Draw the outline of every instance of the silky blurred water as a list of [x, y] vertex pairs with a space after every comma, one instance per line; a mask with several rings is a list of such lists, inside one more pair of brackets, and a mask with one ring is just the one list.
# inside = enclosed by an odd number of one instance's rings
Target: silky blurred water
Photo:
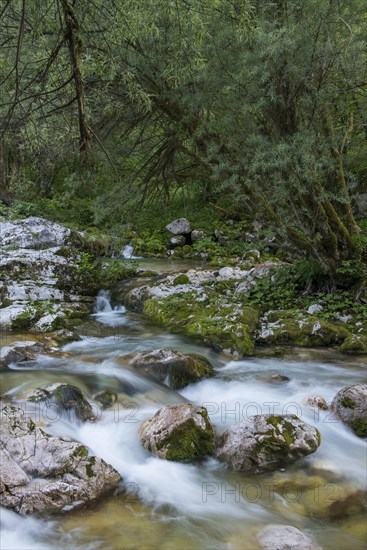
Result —
[[[29, 390], [53, 382], [69, 382], [81, 388], [89, 399], [98, 391], [106, 389], [116, 392], [118, 399], [115, 408], [105, 411], [95, 408], [99, 422], [79, 424], [73, 416], [51, 417], [50, 412], [39, 404], [27, 404], [27, 411], [52, 434], [68, 436], [87, 445], [90, 451], [114, 466], [125, 480], [122, 491], [87, 508], [45, 519], [23, 518], [8, 510], [1, 509], [1, 550], [73, 548], [88, 549], [174, 549], [181, 550], [201, 548], [228, 549], [257, 549], [256, 533], [259, 528], [270, 523], [283, 523], [296, 526], [312, 536], [318, 545], [326, 549], [364, 549], [366, 533], [364, 519], [359, 509], [343, 505], [366, 483], [366, 441], [358, 438], [327, 411], [310, 410], [305, 404], [309, 395], [322, 395], [329, 404], [337, 391], [347, 385], [365, 381], [365, 365], [362, 359], [350, 359], [326, 350], [292, 350], [286, 359], [266, 359], [254, 358], [232, 361], [179, 335], [173, 335], [151, 326], [136, 314], [131, 314], [120, 304], [111, 305], [109, 293], [101, 292], [97, 300], [96, 310], [82, 332], [82, 340], [65, 346], [61, 357], [42, 357], [35, 362], [14, 366], [2, 374], [2, 392], [19, 400]], [[263, 475], [247, 475], [231, 472], [213, 458], [199, 464], [180, 464], [159, 459], [146, 452], [140, 444], [138, 433], [142, 421], [166, 404], [186, 401], [206, 406], [219, 434], [232, 424], [257, 413], [295, 414], [321, 431], [322, 444], [317, 452], [287, 468]], [[131, 368], [124, 356], [138, 351], [169, 347], [183, 352], [198, 353], [208, 358], [215, 368], [215, 376], [189, 386], [178, 393]], [[290, 380], [280, 384], [267, 381], [270, 374], [281, 374]]]

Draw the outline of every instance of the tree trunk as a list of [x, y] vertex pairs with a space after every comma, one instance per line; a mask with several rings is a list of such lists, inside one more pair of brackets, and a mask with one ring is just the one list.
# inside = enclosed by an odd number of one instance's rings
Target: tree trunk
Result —
[[73, 5], [67, 0], [61, 0], [61, 4], [64, 16], [65, 28], [65, 34], [69, 50], [74, 82], [75, 86], [78, 109], [79, 136], [79, 150], [82, 152], [88, 151], [92, 143], [92, 132], [88, 123], [85, 111], [85, 91], [80, 64], [80, 60], [82, 49], [82, 44], [79, 31], [79, 25], [75, 13]]

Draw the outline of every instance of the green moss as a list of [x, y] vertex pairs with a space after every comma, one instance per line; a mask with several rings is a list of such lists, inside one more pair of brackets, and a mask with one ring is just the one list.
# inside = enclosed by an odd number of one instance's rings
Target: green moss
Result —
[[320, 431], [316, 428], [315, 428], [316, 430], [318, 442], [318, 446], [322, 445], [321, 444], [321, 435]]
[[174, 295], [164, 299], [150, 299], [144, 303], [144, 313], [160, 324], [169, 326], [171, 330], [178, 330], [190, 336], [195, 336], [199, 339], [219, 349], [226, 350], [244, 355], [252, 355], [254, 347], [253, 342], [249, 334], [246, 322], [250, 310], [253, 315], [252, 319], [257, 318], [256, 311], [251, 308], [245, 309], [243, 313], [239, 307], [229, 304], [223, 304], [215, 297], [211, 299], [202, 300], [201, 296], [195, 292]]
[[358, 418], [349, 422], [348, 424], [350, 427], [358, 437], [367, 437], [367, 419], [365, 418]]
[[[284, 447], [284, 452], [288, 452], [289, 447], [293, 444], [295, 439], [294, 428], [291, 422], [287, 421], [281, 416], [269, 416], [267, 419], [267, 423], [274, 427], [274, 431], [268, 432], [270, 437], [264, 440], [265, 444], [269, 445], [270, 444], [276, 445], [277, 448]], [[274, 436], [275, 431], [276, 436], [281, 436], [284, 440], [284, 446], [280, 445], [279, 438]]]
[[281, 317], [276, 324], [271, 327], [272, 333], [266, 339], [266, 343], [276, 345], [294, 345], [307, 347], [318, 346], [325, 346], [337, 344], [343, 341], [346, 337], [350, 335], [349, 331], [344, 327], [325, 320], [308, 316], [296, 318]]
[[[83, 458], [88, 456], [88, 452], [87, 448], [83, 445], [81, 445], [77, 447], [77, 449], [73, 452], [72, 456], [75, 457], [79, 457]], [[87, 468], [89, 466], [88, 464]]]
[[30, 433], [34, 432], [34, 431], [36, 427], [36, 426], [32, 419], [30, 418], [29, 417], [27, 424], [28, 429]]
[[207, 430], [204, 430], [196, 424], [197, 423], [191, 418], [175, 428], [171, 433], [161, 444], [157, 449], [160, 450], [167, 447], [167, 460], [185, 462], [203, 458], [213, 453], [214, 447], [214, 433], [207, 418]]
[[356, 405], [355, 401], [351, 398], [347, 396], [341, 399], [341, 405], [346, 408], [354, 409]]
[[209, 376], [212, 376], [214, 372], [213, 368], [208, 361], [199, 357], [193, 357], [189, 364], [170, 368], [169, 375], [170, 386], [174, 389], [181, 389], [192, 383], [194, 383]]
[[182, 274], [176, 277], [173, 282], [175, 286], [176, 285], [182, 285], [189, 284], [190, 282], [189, 276]]
[[86, 465], [86, 471], [88, 478], [95, 477], [95, 474], [93, 470], [93, 466], [94, 466], [96, 461], [95, 457], [91, 456], [88, 461]]
[[367, 336], [352, 334], [354, 335], [349, 335], [338, 349], [341, 353], [358, 354], [367, 354]]

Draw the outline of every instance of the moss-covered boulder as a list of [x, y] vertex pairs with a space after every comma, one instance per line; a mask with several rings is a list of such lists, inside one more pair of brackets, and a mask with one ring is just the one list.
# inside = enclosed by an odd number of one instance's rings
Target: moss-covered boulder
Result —
[[338, 418], [352, 429], [357, 436], [362, 437], [367, 437], [367, 384], [355, 384], [341, 389], [335, 396], [331, 404], [331, 410]]
[[254, 345], [250, 332], [256, 324], [258, 319], [257, 311], [249, 307], [241, 307], [237, 304], [233, 304], [215, 297], [211, 299], [193, 291], [189, 293], [175, 294], [163, 298], [155, 297], [148, 300], [144, 303], [144, 313], [155, 321], [168, 327], [172, 330], [178, 330], [190, 336], [194, 336], [218, 349], [234, 355], [243, 356], [253, 355]]
[[335, 323], [313, 316], [303, 314], [294, 310], [279, 312], [273, 312], [266, 314], [262, 320], [261, 328], [258, 333], [255, 341], [260, 344], [277, 345], [292, 345], [309, 347], [328, 346], [340, 344], [351, 334], [342, 323]]
[[134, 355], [130, 362], [132, 366], [140, 369], [146, 372], [161, 382], [165, 383], [174, 389], [179, 389], [183, 388], [189, 384], [197, 382], [204, 378], [213, 375], [214, 371], [209, 361], [202, 357], [195, 355], [186, 355], [171, 349], [166, 348], [144, 352], [140, 352]]
[[144, 422], [140, 431], [140, 438], [144, 448], [161, 458], [173, 461], [188, 462], [204, 458], [212, 454], [214, 450], [215, 434], [214, 430], [209, 420], [207, 410], [203, 407], [185, 403], [166, 406], [158, 411], [152, 418]]
[[338, 349], [339, 352], [350, 354], [356, 354], [367, 355], [367, 336], [356, 334], [352, 334], [347, 337], [342, 344]]
[[320, 444], [320, 435], [317, 429], [303, 422], [296, 415], [256, 415], [229, 428], [224, 433], [215, 454], [218, 459], [228, 464], [232, 469], [253, 472], [261, 472], [275, 469], [302, 457], [315, 452]]
[[78, 387], [64, 383], [54, 383], [33, 391], [26, 396], [27, 401], [37, 402], [46, 401], [51, 409], [55, 408], [57, 410], [50, 412], [51, 416], [57, 413], [61, 414], [63, 411], [75, 415], [76, 418], [81, 421], [95, 421], [95, 416], [91, 406], [82, 392]]

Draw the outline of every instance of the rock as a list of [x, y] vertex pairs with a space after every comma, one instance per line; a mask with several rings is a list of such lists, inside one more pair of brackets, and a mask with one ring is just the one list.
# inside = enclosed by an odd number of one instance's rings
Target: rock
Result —
[[326, 346], [340, 344], [351, 334], [344, 326], [340, 326], [331, 322], [311, 316], [305, 316], [302, 312], [294, 310], [284, 311], [269, 312], [261, 319], [261, 328], [258, 333], [256, 339], [257, 343], [262, 343], [274, 345], [294, 345], [307, 347], [318, 346]]
[[218, 274], [221, 279], [229, 279], [233, 278], [234, 272], [235, 272], [234, 268], [230, 267], [224, 267], [219, 270]]
[[56, 348], [41, 342], [18, 342], [8, 347], [4, 347], [1, 351], [0, 367], [9, 365], [9, 364], [35, 360], [38, 356], [42, 354], [46, 354], [56, 350]]
[[363, 335], [356, 334], [352, 334], [346, 338], [342, 344], [338, 349], [339, 352], [351, 354], [356, 354], [367, 355], [367, 337]]
[[289, 377], [282, 375], [278, 373], [268, 373], [270, 374], [265, 374], [256, 378], [260, 381], [262, 382], [276, 384], [276, 385], [285, 383], [286, 382], [290, 381]]
[[100, 459], [89, 455], [86, 447], [78, 443], [51, 436], [35, 425], [31, 419], [25, 415], [21, 408], [1, 402], [0, 407], [1, 420], [0, 430], [1, 456], [0, 489], [0, 505], [10, 508], [23, 515], [33, 513], [59, 512], [70, 505], [85, 504], [97, 498], [107, 491], [117, 487], [121, 479], [117, 471]]
[[250, 260], [255, 261], [260, 259], [261, 255], [259, 250], [255, 249], [253, 249], [246, 251], [243, 255], [242, 260]]
[[130, 363], [134, 367], [141, 369], [160, 381], [166, 383], [173, 389], [181, 389], [189, 384], [194, 383], [213, 374], [213, 368], [207, 360], [198, 356], [186, 355], [171, 349], [159, 349], [157, 350], [137, 353]]
[[186, 244], [186, 240], [184, 236], [182, 235], [176, 235], [178, 236], [171, 237], [169, 241], [169, 243], [170, 247], [174, 247], [183, 246]]
[[72, 232], [71, 230], [61, 225], [42, 218], [34, 217], [13, 221], [1, 222], [0, 227], [0, 245], [21, 248], [36, 249], [40, 249], [72, 244], [78, 239], [77, 234]]
[[354, 431], [354, 433], [360, 437], [367, 437], [367, 384], [355, 384], [341, 389], [335, 396], [331, 404], [331, 411]]
[[169, 224], [166, 227], [166, 229], [175, 235], [183, 235], [191, 233], [191, 229], [190, 222], [185, 218], [181, 218], [173, 221]]
[[58, 412], [65, 411], [72, 412], [81, 421], [94, 421], [95, 417], [91, 406], [79, 388], [65, 383], [54, 383], [48, 385], [43, 388], [39, 388], [33, 392], [27, 395], [26, 399], [33, 402], [44, 401], [48, 401], [50, 405], [54, 404], [57, 408]]
[[93, 399], [99, 403], [102, 407], [102, 409], [105, 409], [111, 407], [117, 400], [117, 394], [108, 390], [102, 390], [93, 396]]
[[316, 550], [316, 547], [312, 540], [298, 529], [292, 526], [275, 524], [271, 524], [260, 530], [257, 536], [258, 542], [261, 550]]
[[307, 313], [311, 314], [309, 315], [313, 315], [313, 314], [323, 310], [323, 306], [319, 304], [311, 304], [307, 310]]
[[[90, 312], [90, 302], [86, 295], [93, 295], [99, 280], [99, 271], [93, 267], [90, 258], [95, 258], [101, 250], [97, 241], [92, 245], [86, 237], [59, 224], [40, 218], [32, 217], [26, 219], [9, 222], [0, 222], [0, 278], [2, 282], [0, 286], [0, 327], [8, 329], [34, 329], [42, 332], [63, 328], [73, 323], [72, 319], [77, 319]], [[88, 250], [92, 255], [86, 260], [82, 253]]]
[[312, 396], [308, 397], [305, 403], [309, 408], [313, 409], [328, 410], [328, 406], [325, 399], [321, 396], [315, 395], [317, 396]]
[[190, 284], [190, 280], [188, 276], [184, 274], [179, 274], [181, 275], [176, 276], [173, 282], [174, 285], [185, 285]]
[[81, 337], [76, 333], [72, 331], [65, 329], [60, 329], [58, 330], [53, 332], [52, 334], [52, 338], [60, 345], [64, 345], [71, 342], [76, 341], [80, 341]]
[[205, 232], [203, 231], [197, 230], [193, 230], [191, 234], [191, 239], [192, 243], [198, 242], [199, 241], [207, 236]]
[[229, 465], [232, 469], [237, 470], [260, 472], [277, 469], [277, 468], [316, 451], [320, 443], [320, 435], [317, 429], [303, 422], [296, 415], [285, 415], [281, 416], [269, 415], [256, 415], [229, 428], [224, 433], [220, 444], [216, 451], [216, 457]]
[[133, 311], [138, 312], [142, 312], [144, 308], [144, 303], [152, 297], [152, 293], [150, 287], [146, 286], [135, 288], [128, 293], [125, 297], [125, 306]]
[[190, 404], [176, 404], [174, 405], [168, 405], [161, 409], [150, 419], [144, 422], [140, 431], [140, 438], [144, 448], [161, 458], [173, 461], [186, 462], [204, 458], [212, 453], [214, 449], [215, 433], [208, 417], [207, 409]]

